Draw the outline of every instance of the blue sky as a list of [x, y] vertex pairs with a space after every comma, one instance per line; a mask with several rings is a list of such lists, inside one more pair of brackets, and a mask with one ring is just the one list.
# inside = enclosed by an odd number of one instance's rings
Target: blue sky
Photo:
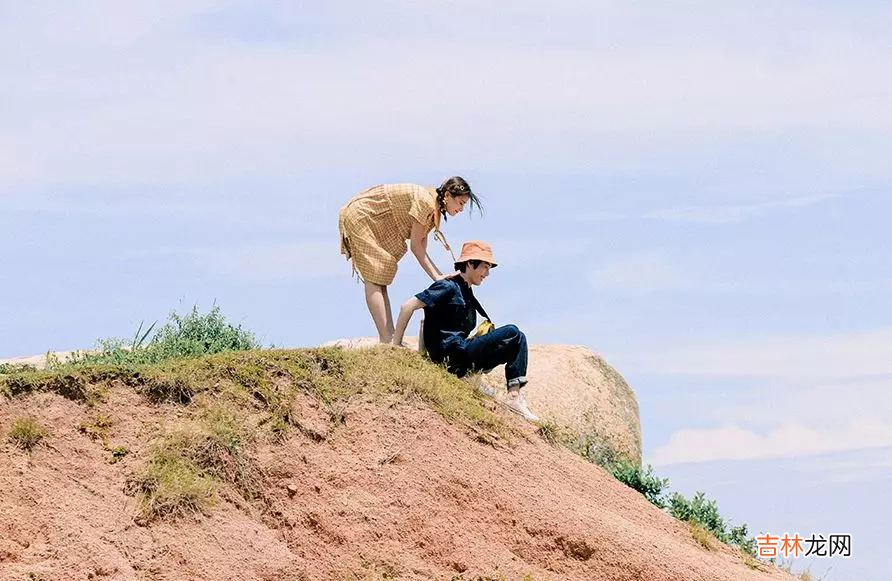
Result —
[[[554, 2], [386, 1], [374, 3], [156, 2], [141, 7], [113, 2], [0, 2], [0, 268], [0, 356], [89, 347], [97, 337], [129, 335], [145, 320], [165, 319], [168, 311], [218, 303], [227, 314], [275, 345], [302, 346], [374, 332], [358, 286], [338, 251], [337, 211], [354, 193], [377, 183], [405, 181], [435, 185], [451, 174], [464, 175], [485, 201], [486, 215], [450, 220], [444, 230], [455, 248], [471, 237], [491, 241], [501, 266], [478, 293], [497, 322], [517, 322], [535, 343], [579, 343], [601, 353], [630, 381], [640, 400], [646, 457], [679, 488], [706, 491], [737, 521], [747, 521], [754, 530], [856, 529], [853, 560], [812, 563], [813, 572], [833, 565], [830, 579], [883, 579], [879, 540], [892, 512], [881, 491], [892, 477], [892, 267], [884, 252], [892, 182], [892, 8], [880, 2]], [[428, 284], [424, 273], [407, 257], [390, 292], [396, 303]], [[756, 502], [762, 494], [780, 500], [796, 494], [797, 504]], [[432, 241], [432, 256], [444, 269], [448, 255]]]

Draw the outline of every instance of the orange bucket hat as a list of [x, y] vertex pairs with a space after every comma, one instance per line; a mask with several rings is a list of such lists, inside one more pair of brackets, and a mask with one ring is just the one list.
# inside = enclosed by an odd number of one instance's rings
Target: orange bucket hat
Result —
[[457, 269], [459, 264], [472, 260], [478, 260], [490, 264], [493, 269], [497, 264], [494, 260], [491, 246], [485, 242], [481, 241], [470, 241], [463, 244], [460, 257], [456, 260], [455, 264]]

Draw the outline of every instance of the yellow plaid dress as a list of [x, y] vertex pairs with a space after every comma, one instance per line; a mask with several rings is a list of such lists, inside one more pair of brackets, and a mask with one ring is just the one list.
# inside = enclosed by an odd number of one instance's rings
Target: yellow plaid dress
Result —
[[412, 184], [375, 185], [350, 200], [339, 212], [339, 228], [341, 240], [341, 252], [348, 261], [352, 261], [353, 270], [363, 281], [384, 286], [391, 284], [397, 271], [397, 264], [407, 251], [407, 242], [410, 238], [413, 218], [424, 226], [426, 235], [433, 229], [438, 229], [440, 214], [437, 206], [436, 189]]

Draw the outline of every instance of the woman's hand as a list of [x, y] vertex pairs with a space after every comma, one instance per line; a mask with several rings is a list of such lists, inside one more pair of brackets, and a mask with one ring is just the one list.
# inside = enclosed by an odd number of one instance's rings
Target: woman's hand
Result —
[[436, 279], [434, 280], [443, 280], [455, 277], [456, 276], [460, 275], [460, 271], [456, 271], [451, 273], [438, 275]]

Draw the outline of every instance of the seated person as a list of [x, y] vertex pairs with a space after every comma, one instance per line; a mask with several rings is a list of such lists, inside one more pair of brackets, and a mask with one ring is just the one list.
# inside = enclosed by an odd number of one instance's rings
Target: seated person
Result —
[[462, 378], [469, 372], [486, 372], [504, 363], [508, 395], [504, 405], [532, 422], [539, 419], [528, 408], [520, 391], [526, 383], [528, 352], [526, 336], [514, 325], [501, 326], [484, 335], [468, 338], [475, 328], [477, 311], [486, 316], [473, 294], [472, 286], [480, 285], [489, 274], [491, 268], [495, 268], [491, 246], [484, 242], [472, 241], [464, 244], [458, 261], [454, 265], [458, 274], [435, 282], [429, 287], [408, 300], [401, 307], [393, 338], [393, 344], [401, 345], [405, 331], [414, 312], [422, 307], [425, 312], [422, 338], [430, 358], [437, 363], [445, 363], [448, 371]]

